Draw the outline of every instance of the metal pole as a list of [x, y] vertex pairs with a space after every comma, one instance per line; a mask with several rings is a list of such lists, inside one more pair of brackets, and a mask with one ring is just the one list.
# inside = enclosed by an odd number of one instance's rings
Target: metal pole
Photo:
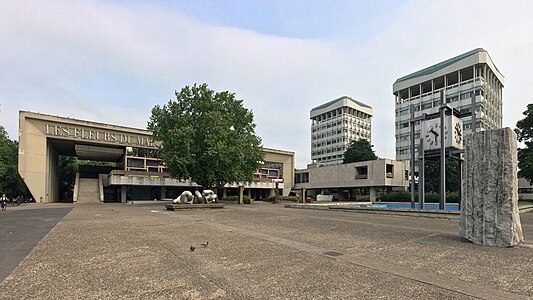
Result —
[[[458, 160], [459, 174], [459, 179], [458, 196], [459, 200], [458, 202], [458, 206], [459, 212], [461, 208], [462, 190], [462, 160], [460, 156]], [[461, 156], [461, 154], [458, 155]]]
[[415, 105], [411, 104], [410, 109], [410, 136], [411, 144], [410, 151], [411, 155], [410, 164], [410, 170], [411, 178], [410, 176], [411, 184], [411, 208], [414, 209], [415, 207], [415, 180], [414, 176], [415, 168], [415, 153], [414, 149], [415, 145], [414, 131], [415, 133], [414, 110], [414, 106]]
[[424, 209], [425, 195], [425, 166], [424, 155], [423, 138], [420, 138], [419, 153], [419, 205], [419, 209]]
[[441, 98], [440, 119], [440, 129], [441, 127], [440, 134], [441, 134], [440, 139], [440, 188], [439, 207], [440, 211], [445, 209], [446, 196], [445, 177], [446, 179], [445, 164], [445, 127], [444, 121], [445, 117], [445, 111], [446, 107], [444, 101], [445, 101], [444, 96], [444, 90], [441, 90], [441, 95], [440, 93]]

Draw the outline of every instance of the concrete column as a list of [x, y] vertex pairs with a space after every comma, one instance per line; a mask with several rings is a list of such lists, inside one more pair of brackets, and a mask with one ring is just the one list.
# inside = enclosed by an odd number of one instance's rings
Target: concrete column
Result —
[[306, 199], [306, 188], [302, 188], [301, 191], [301, 199], [302, 203], [305, 203]]
[[243, 185], [239, 185], [239, 195], [238, 204], [244, 204], [243, 197], [244, 187]]
[[[487, 76], [486, 65], [484, 65], [483, 68], [483, 78], [486, 85], [487, 82]], [[485, 89], [485, 93], [487, 91], [486, 87]]]
[[[476, 130], [476, 120], [475, 105], [476, 99], [475, 90], [475, 83], [472, 91], [471, 102], [471, 108], [470, 106], [471, 114], [471, 132], [475, 132]], [[475, 67], [474, 69], [474, 77], [475, 75]]]
[[166, 187], [162, 186], [160, 190], [160, 200], [162, 200], [166, 198]]
[[127, 186], [123, 185], [122, 187], [121, 185], [121, 201], [122, 203], [126, 203], [127, 199]]
[[372, 202], [376, 202], [377, 200], [376, 194], [376, 190], [375, 187], [370, 187], [370, 201]]
[[279, 203], [279, 185], [276, 181], [275, 186], [275, 203]]

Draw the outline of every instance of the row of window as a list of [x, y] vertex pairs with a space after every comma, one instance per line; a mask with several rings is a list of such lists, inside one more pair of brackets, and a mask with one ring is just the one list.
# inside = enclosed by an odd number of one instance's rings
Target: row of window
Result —
[[319, 158], [318, 158], [315, 160], [319, 163], [326, 163], [328, 162], [341, 160], [343, 159], [343, 155], [332, 155], [334, 156], [330, 156]]
[[344, 122], [342, 121], [333, 122], [326, 125], [317, 126], [313, 125], [312, 128], [312, 132], [322, 131], [329, 128], [334, 128], [339, 126], [343, 126], [344, 128], [351, 127], [359, 127], [365, 129], [370, 129], [371, 125], [368, 121], [364, 122], [358, 121], [350, 121], [344, 120]]
[[370, 133], [369, 131], [365, 131], [359, 130], [355, 129], [357, 130], [344, 130], [344, 132], [341, 130], [335, 130], [329, 131], [325, 133], [312, 135], [312, 140], [317, 140], [326, 138], [331, 137], [336, 137], [341, 134], [345, 137], [347, 136], [354, 135], [360, 136], [364, 138], [370, 138]]
[[319, 155], [327, 154], [329, 153], [340, 152], [344, 153], [346, 149], [343, 145], [342, 147], [333, 147], [321, 150], [312, 151], [312, 155], [313, 157]]
[[322, 114], [314, 117], [313, 116], [312, 120], [319, 123], [328, 121], [336, 118], [342, 116], [342, 117], [351, 116], [362, 119], [367, 120], [371, 118], [371, 116], [367, 114], [349, 107], [343, 107], [341, 112], [341, 108], [328, 112]]

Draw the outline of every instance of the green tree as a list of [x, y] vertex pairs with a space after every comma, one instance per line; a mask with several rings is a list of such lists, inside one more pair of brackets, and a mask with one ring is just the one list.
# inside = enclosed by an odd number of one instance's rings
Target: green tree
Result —
[[253, 113], [243, 106], [243, 101], [235, 99], [235, 95], [227, 91], [217, 92], [210, 90], [206, 84], [187, 86], [180, 91], [175, 93], [176, 101], [172, 100], [162, 107], [156, 105], [152, 110], [152, 114], [148, 123], [148, 129], [153, 131], [154, 140], [161, 142], [159, 152], [160, 157], [167, 167], [173, 177], [187, 177], [205, 188], [220, 187], [229, 182], [251, 181], [254, 173], [260, 166], [260, 162], [264, 157], [260, 139], [255, 133], [255, 125], [253, 121]]
[[76, 173], [78, 172], [78, 166], [76, 157], [68, 156], [59, 156], [59, 169], [58, 173], [59, 189], [59, 193], [62, 198], [61, 200], [67, 200], [66, 194], [69, 194], [73, 192], [73, 188], [75, 184]]
[[344, 164], [362, 161], [375, 160], [379, 158], [375, 154], [374, 150], [372, 149], [373, 145], [372, 145], [365, 139], [360, 139], [358, 140], [354, 140], [350, 142], [346, 151], [345, 151], [343, 163]]
[[[425, 191], [429, 193], [430, 192], [439, 193], [440, 189], [440, 159], [436, 159], [432, 160], [426, 159], [424, 164], [425, 166], [424, 171], [425, 187]], [[457, 160], [452, 158], [446, 158], [445, 162], [446, 166], [446, 190], [448, 193], [453, 192], [457, 192], [459, 187], [459, 178], [460, 174], [459, 165]]]
[[533, 104], [527, 104], [527, 110], [522, 113], [525, 117], [517, 122], [515, 131], [519, 142], [523, 142], [525, 144], [525, 148], [519, 148], [518, 151], [518, 176], [526, 179], [531, 184], [533, 184]]
[[18, 172], [18, 141], [10, 140], [4, 127], [0, 126], [0, 193], [5, 193], [9, 197], [14, 197], [19, 195], [28, 193], [28, 191]]

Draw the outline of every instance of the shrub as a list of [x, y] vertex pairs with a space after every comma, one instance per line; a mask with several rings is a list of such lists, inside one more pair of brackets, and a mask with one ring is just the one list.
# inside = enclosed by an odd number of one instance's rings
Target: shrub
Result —
[[[279, 199], [281, 201], [297, 202], [301, 199], [299, 197], [295, 196], [281, 196], [280, 194]], [[273, 202], [274, 202], [275, 198], [275, 196], [270, 196], [269, 198], [268, 196], [268, 201]]]
[[388, 202], [409, 202], [411, 197], [409, 192], [401, 191], [403, 192], [395, 192], [387, 194], [382, 195], [381, 197], [381, 201]]
[[[239, 197], [237, 196], [227, 196], [221, 200], [228, 201], [233, 201], [238, 202]], [[250, 199], [251, 198], [247, 195], [243, 195], [243, 201], [249, 201]]]

